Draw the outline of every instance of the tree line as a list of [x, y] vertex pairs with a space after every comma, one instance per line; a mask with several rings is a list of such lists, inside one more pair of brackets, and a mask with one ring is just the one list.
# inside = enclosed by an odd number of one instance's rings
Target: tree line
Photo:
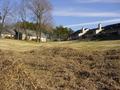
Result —
[[2, 32], [6, 26], [7, 25], [13, 25], [19, 32], [19, 30], [23, 30], [26, 36], [25, 40], [29, 39], [27, 38], [28, 34], [27, 30], [34, 30], [36, 34], [37, 40], [35, 41], [40, 42], [41, 40], [41, 34], [43, 31], [48, 33], [53, 37], [51, 38], [62, 40], [67, 40], [67, 38], [72, 31], [71, 29], [67, 28], [65, 28], [61, 26], [54, 28], [53, 29], [54, 25], [52, 17], [52, 10], [53, 8], [49, 0], [21, 0], [17, 1], [9, 0], [1, 0], [0, 3], [0, 22], [1, 20], [0, 27], [0, 38]]

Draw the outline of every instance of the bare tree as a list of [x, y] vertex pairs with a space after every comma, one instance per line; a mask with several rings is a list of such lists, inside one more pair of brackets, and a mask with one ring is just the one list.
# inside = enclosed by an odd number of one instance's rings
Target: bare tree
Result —
[[3, 3], [0, 8], [1, 10], [1, 24], [0, 37], [1, 39], [1, 34], [3, 29], [5, 25], [5, 21], [10, 12], [11, 8], [10, 7], [10, 0], [5, 0], [1, 3]]
[[26, 25], [27, 19], [26, 21], [27, 17], [27, 0], [21, 0], [19, 8], [19, 12], [20, 18], [22, 22], [22, 27], [23, 25], [22, 29], [23, 27], [25, 34], [26, 35], [25, 40], [27, 40], [27, 35], [28, 37], [27, 32]]
[[[32, 12], [35, 17], [35, 18], [37, 25], [36, 36], [37, 34], [37, 41], [41, 42], [39, 41], [41, 41], [41, 36], [42, 30], [46, 29], [44, 25], [50, 24], [51, 19], [50, 21], [51, 14], [51, 10], [52, 10], [50, 2], [47, 0], [30, 0], [29, 3], [28, 7]], [[48, 22], [49, 20], [49, 24]]]

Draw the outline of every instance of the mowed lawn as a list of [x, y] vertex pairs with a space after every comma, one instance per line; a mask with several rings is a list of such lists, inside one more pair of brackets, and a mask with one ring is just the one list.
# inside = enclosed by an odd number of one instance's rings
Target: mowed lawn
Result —
[[74, 41], [58, 42], [51, 42], [43, 43], [39, 43], [28, 41], [21, 41], [15, 40], [1, 39], [0, 42], [0, 49], [7, 50], [22, 51], [27, 51], [35, 49], [40, 49], [42, 47], [67, 47], [82, 50], [80, 51], [85, 50], [91, 50], [91, 51], [95, 50], [99, 50], [114, 49], [120, 49], [120, 40], [104, 41]]

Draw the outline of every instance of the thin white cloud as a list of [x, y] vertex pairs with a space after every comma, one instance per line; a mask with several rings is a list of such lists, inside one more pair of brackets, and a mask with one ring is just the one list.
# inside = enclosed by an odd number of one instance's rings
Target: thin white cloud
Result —
[[54, 11], [53, 14], [55, 16], [66, 16], [79, 17], [120, 17], [120, 13], [116, 12], [88, 12], [78, 11], [80, 12], [76, 11], [62, 10], [56, 10], [58, 11]]
[[78, 3], [120, 3], [120, 0], [74, 0]]
[[120, 23], [120, 18], [116, 19], [108, 20], [102, 21], [98, 21], [85, 23], [77, 24], [69, 25], [63, 26], [66, 27], [75, 27], [82, 26], [91, 25], [95, 25], [100, 23], [104, 24], [109, 23]]

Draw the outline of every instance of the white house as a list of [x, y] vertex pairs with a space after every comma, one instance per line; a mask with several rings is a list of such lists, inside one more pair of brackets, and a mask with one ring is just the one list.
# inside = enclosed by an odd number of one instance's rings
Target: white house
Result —
[[1, 36], [3, 38], [14, 38], [15, 32], [14, 33], [11, 29], [9, 30], [6, 29], [2, 31]]
[[[47, 42], [47, 35], [43, 33], [41, 33], [41, 42]], [[37, 38], [36, 34], [35, 33], [31, 33], [29, 36], [29, 40], [36, 40]]]
[[[4, 30], [3, 30], [1, 35], [3, 39], [4, 38], [9, 38], [9, 39], [13, 38], [18, 39], [18, 37], [19, 37], [20, 40], [25, 40], [26, 39], [26, 35], [24, 31], [22, 30], [18, 31], [13, 29], [6, 29]], [[29, 30], [27, 30], [28, 38], [28, 40], [36, 40], [37, 39], [35, 31]], [[41, 42], [47, 42], [47, 35], [43, 33], [41, 33]], [[19, 35], [19, 36], [18, 36], [18, 35]]]
[[[103, 32], [102, 25], [101, 24], [98, 24], [98, 28], [95, 30], [95, 34], [99, 34], [102, 30]], [[82, 28], [82, 32], [79, 33], [79, 37], [80, 37], [86, 34], [90, 29], [88, 29]]]

